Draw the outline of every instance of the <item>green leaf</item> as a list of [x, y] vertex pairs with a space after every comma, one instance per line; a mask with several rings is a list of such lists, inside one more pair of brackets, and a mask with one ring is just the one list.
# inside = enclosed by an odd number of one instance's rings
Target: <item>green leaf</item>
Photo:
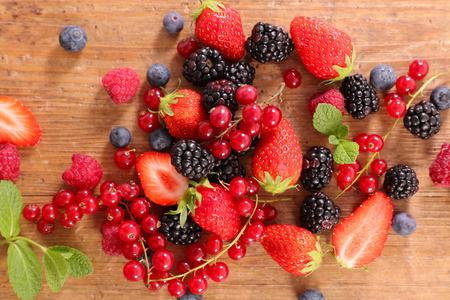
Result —
[[336, 148], [334, 152], [334, 159], [336, 163], [341, 164], [350, 164], [354, 163], [359, 153], [359, 145], [355, 142], [346, 141], [342, 141]]
[[19, 221], [22, 214], [23, 206], [24, 206], [22, 197], [20, 192], [14, 183], [10, 181], [2, 180], [0, 182], [0, 232], [3, 237], [7, 239], [14, 236], [18, 235], [20, 232], [20, 228]]
[[328, 141], [330, 144], [337, 145], [340, 143], [339, 139], [334, 135], [330, 135], [328, 139]]
[[56, 293], [60, 290], [65, 282], [68, 275], [68, 264], [65, 259], [62, 255], [48, 248], [45, 252], [42, 260], [44, 268], [45, 275], [49, 286], [52, 291]]
[[337, 137], [339, 140], [344, 139], [348, 136], [349, 132], [349, 126], [347, 125], [342, 125], [338, 128], [337, 133]]
[[342, 115], [340, 111], [335, 107], [333, 105], [324, 103], [320, 103], [317, 107], [316, 111], [313, 117], [313, 125], [316, 130], [323, 134], [329, 136], [336, 133], [339, 128], [342, 124]]
[[37, 295], [41, 288], [42, 284], [42, 272], [39, 261], [35, 252], [28, 244], [26, 241], [18, 240], [9, 244], [7, 260], [9, 280], [13, 287], [18, 297], [24, 300], [32, 299]]
[[68, 275], [74, 277], [84, 277], [91, 274], [93, 272], [92, 263], [86, 255], [80, 251], [76, 249], [64, 246], [53, 246], [48, 249], [60, 254], [66, 261], [68, 265]]

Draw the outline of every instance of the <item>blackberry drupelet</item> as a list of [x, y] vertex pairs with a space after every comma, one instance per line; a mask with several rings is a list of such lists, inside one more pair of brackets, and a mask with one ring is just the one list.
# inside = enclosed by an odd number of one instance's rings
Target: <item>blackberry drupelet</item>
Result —
[[235, 96], [238, 86], [232, 82], [226, 79], [223, 79], [210, 82], [205, 87], [201, 102], [206, 111], [209, 112], [213, 108], [219, 105], [223, 105], [229, 108], [233, 114], [238, 110], [239, 106], [238, 102], [236, 100]]
[[294, 45], [292, 40], [289, 36], [287, 32], [280, 27], [267, 23], [259, 22], [253, 27], [252, 34], [246, 41], [244, 46], [247, 52], [256, 60], [262, 63], [271, 62], [279, 62], [288, 59], [290, 54], [294, 49]]
[[300, 223], [302, 227], [307, 229], [316, 234], [330, 229], [338, 223], [341, 212], [340, 208], [336, 205], [334, 203], [328, 196], [321, 192], [316, 192], [306, 197], [303, 202], [300, 209]]
[[208, 47], [204, 47], [191, 54], [189, 58], [185, 60], [182, 73], [186, 80], [198, 86], [205, 86], [208, 82], [222, 78], [225, 68], [226, 64], [222, 56], [218, 50], [214, 50]]
[[412, 169], [407, 165], [400, 164], [400, 165], [395, 166], [388, 169], [385, 175], [384, 186], [386, 193], [390, 198], [399, 199], [404, 199], [408, 198], [412, 196], [418, 191], [419, 187], [419, 182], [413, 169]]
[[424, 100], [414, 106], [410, 107], [407, 111], [405, 115], [403, 120], [405, 128], [409, 131], [414, 135], [419, 137], [425, 140], [431, 137], [439, 132], [441, 128], [442, 123], [442, 119], [440, 113], [437, 109], [435, 105], [431, 102]]
[[362, 119], [369, 115], [378, 111], [379, 109], [379, 99], [376, 92], [372, 86], [362, 74], [357, 74], [345, 78], [341, 86], [341, 92], [344, 97], [345, 107], [350, 114], [356, 119]]
[[251, 65], [244, 61], [236, 62], [226, 66], [225, 71], [223, 77], [228, 80], [231, 81], [237, 85], [253, 85], [253, 81], [255, 78], [255, 69]]
[[180, 140], [172, 147], [171, 154], [171, 163], [180, 174], [190, 179], [198, 179], [202, 177], [206, 177], [210, 172], [215, 165], [215, 158], [212, 153], [208, 150], [203, 148], [200, 144], [193, 140]]
[[182, 228], [180, 222], [180, 214], [171, 215], [166, 213], [173, 210], [173, 211], [177, 209], [176, 205], [175, 207], [168, 208], [163, 215], [160, 220], [161, 225], [158, 230], [165, 235], [168, 241], [174, 244], [181, 245], [192, 244], [197, 242], [201, 238], [202, 229], [199, 225], [195, 223], [190, 215], [187, 216], [186, 222]]
[[231, 180], [236, 177], [245, 177], [246, 175], [245, 168], [240, 162], [237, 155], [232, 153], [226, 158], [218, 161], [218, 165], [213, 168], [212, 173], [208, 175], [208, 180], [212, 182], [219, 183], [222, 181], [229, 184]]
[[328, 148], [324, 147], [319, 147], [315, 146], [308, 151], [303, 158], [303, 162], [301, 176], [302, 187], [311, 192], [316, 192], [322, 189], [328, 185], [331, 180], [333, 171], [334, 171], [333, 164], [333, 156], [331, 152]]

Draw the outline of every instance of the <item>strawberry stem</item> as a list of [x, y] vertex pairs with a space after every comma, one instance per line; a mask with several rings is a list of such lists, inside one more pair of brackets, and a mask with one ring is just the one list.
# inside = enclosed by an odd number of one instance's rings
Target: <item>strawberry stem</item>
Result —
[[197, 10], [197, 11], [192, 14], [191, 17], [195, 19], [196, 19], [201, 15], [203, 11], [207, 8], [211, 9], [214, 13], [218, 13], [220, 14], [225, 8], [225, 6], [223, 2], [219, 2], [215, 0], [208, 0], [204, 1], [201, 1], [200, 0], [201, 4]]

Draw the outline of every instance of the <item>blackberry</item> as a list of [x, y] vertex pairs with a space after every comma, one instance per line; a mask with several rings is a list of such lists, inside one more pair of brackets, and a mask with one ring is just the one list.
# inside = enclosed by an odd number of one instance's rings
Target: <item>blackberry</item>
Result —
[[253, 81], [255, 78], [255, 69], [251, 65], [244, 61], [236, 62], [226, 66], [225, 71], [223, 77], [228, 80], [231, 81], [237, 85], [253, 85]]
[[331, 152], [328, 148], [324, 147], [316, 147], [318, 146], [310, 148], [303, 158], [303, 162], [301, 176], [302, 187], [311, 192], [316, 192], [322, 189], [328, 185], [331, 179], [333, 171], [333, 156]]
[[205, 86], [208, 82], [219, 79], [223, 76], [225, 69], [226, 64], [222, 56], [218, 50], [214, 50], [208, 47], [204, 47], [191, 54], [189, 58], [185, 60], [182, 73], [186, 80], [198, 86]]
[[409, 131], [414, 135], [419, 137], [425, 140], [431, 137], [439, 132], [442, 124], [442, 120], [440, 114], [435, 105], [431, 102], [424, 100], [413, 106], [408, 109], [403, 119], [405, 128]]
[[191, 244], [196, 243], [201, 238], [202, 229], [199, 225], [195, 223], [191, 216], [188, 214], [184, 227], [181, 227], [180, 222], [180, 214], [166, 214], [166, 212], [177, 209], [177, 207], [172, 207], [167, 209], [163, 215], [160, 220], [161, 225], [158, 230], [165, 235], [168, 241], [174, 244], [181, 245]]
[[356, 119], [362, 119], [369, 115], [378, 111], [379, 109], [379, 103], [380, 101], [376, 92], [372, 86], [362, 74], [357, 74], [345, 78], [341, 86], [341, 92], [344, 97], [345, 107], [350, 114]]
[[388, 169], [385, 175], [384, 186], [386, 193], [390, 198], [399, 199], [403, 199], [408, 198], [412, 196], [418, 191], [419, 187], [419, 182], [413, 169], [406, 165], [402, 164], [395, 166]]
[[336, 205], [334, 203], [328, 196], [321, 192], [316, 192], [306, 197], [303, 202], [300, 209], [300, 222], [301, 226], [309, 230], [313, 233], [320, 233], [330, 229], [338, 223], [341, 212], [340, 208]]
[[259, 22], [253, 27], [252, 34], [246, 41], [244, 46], [247, 52], [256, 60], [261, 63], [272, 62], [279, 62], [288, 59], [290, 54], [294, 49], [294, 45], [292, 40], [289, 36], [287, 32], [280, 27], [267, 23]]
[[171, 154], [171, 162], [177, 171], [178, 172], [189, 179], [198, 179], [202, 177], [206, 177], [210, 172], [215, 165], [215, 158], [212, 153], [208, 150], [203, 148], [200, 144], [193, 140], [180, 140], [172, 147]]
[[225, 79], [209, 82], [205, 87], [201, 102], [206, 111], [209, 112], [213, 108], [219, 105], [224, 105], [230, 109], [233, 114], [238, 110], [239, 106], [238, 102], [236, 100], [235, 95], [238, 88], [234, 83]]
[[228, 183], [235, 177], [245, 177], [246, 175], [245, 168], [240, 162], [237, 155], [232, 153], [226, 158], [218, 161], [217, 165], [212, 170], [212, 174], [208, 174], [208, 180], [212, 182], [219, 183], [222, 181]]

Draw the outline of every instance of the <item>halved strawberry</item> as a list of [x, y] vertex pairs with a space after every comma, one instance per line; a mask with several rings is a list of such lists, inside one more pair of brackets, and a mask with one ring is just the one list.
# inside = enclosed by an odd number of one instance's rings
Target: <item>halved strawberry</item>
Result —
[[171, 163], [170, 154], [157, 152], [145, 152], [138, 157], [136, 163], [136, 169], [143, 189], [146, 196], [150, 201], [163, 206], [169, 206], [177, 204], [179, 199], [183, 196], [188, 188], [188, 179], [179, 174], [175, 169]]
[[42, 132], [32, 112], [19, 100], [9, 97], [0, 97], [0, 144], [9, 143], [13, 144], [16, 146], [32, 146], [38, 144], [42, 137]]
[[332, 243], [335, 248], [334, 255], [341, 266], [349, 268], [357, 268], [365, 266], [380, 256], [385, 244], [391, 224], [393, 215], [393, 205], [391, 200], [384, 192], [377, 192], [364, 201], [352, 214], [343, 220], [341, 224], [337, 225], [333, 232]]

